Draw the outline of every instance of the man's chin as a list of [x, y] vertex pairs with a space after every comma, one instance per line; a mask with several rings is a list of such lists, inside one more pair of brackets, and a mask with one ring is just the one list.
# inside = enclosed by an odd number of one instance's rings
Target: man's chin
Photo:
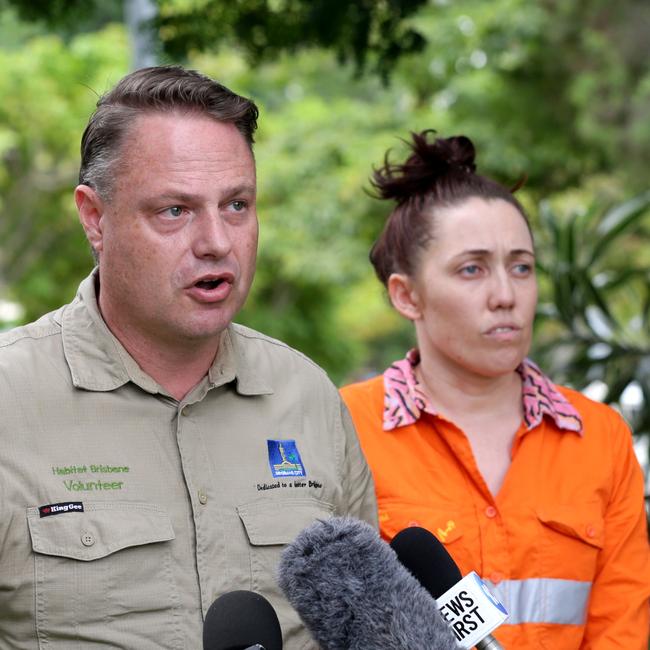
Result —
[[212, 340], [219, 340], [224, 330], [230, 325], [231, 321], [214, 324], [198, 324], [188, 328], [183, 332], [184, 336], [188, 341], [192, 341], [196, 343], [208, 342]]
[[170, 323], [164, 331], [160, 331], [161, 339], [165, 339], [163, 344], [175, 347], [182, 346], [189, 346], [206, 345], [213, 341], [218, 342], [222, 334], [232, 321], [222, 316], [218, 319], [209, 319], [203, 318], [187, 319], [181, 322]]

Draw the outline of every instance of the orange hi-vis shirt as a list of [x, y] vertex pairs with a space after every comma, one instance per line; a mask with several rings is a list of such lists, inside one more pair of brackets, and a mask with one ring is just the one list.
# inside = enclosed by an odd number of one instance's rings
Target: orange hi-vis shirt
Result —
[[341, 393], [349, 409], [375, 480], [382, 537], [388, 540], [405, 527], [419, 525], [433, 532], [445, 545], [464, 575], [474, 569], [509, 610], [509, 619], [493, 633], [506, 649], [555, 650], [648, 650], [650, 556], [643, 499], [643, 475], [633, 450], [631, 432], [617, 412], [575, 391], [554, 385], [527, 359], [518, 370], [522, 378], [523, 421], [514, 438], [510, 466], [498, 495], [492, 495], [481, 475], [466, 436], [453, 422], [433, 413], [418, 385], [412, 368], [419, 362], [416, 350], [407, 359], [396, 363], [382, 376], [341, 388]]

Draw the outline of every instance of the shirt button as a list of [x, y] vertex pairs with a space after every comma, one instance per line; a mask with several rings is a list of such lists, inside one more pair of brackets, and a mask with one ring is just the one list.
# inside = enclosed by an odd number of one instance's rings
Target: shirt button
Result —
[[181, 409], [180, 413], [182, 416], [186, 416], [189, 415], [188, 407], [186, 406], [185, 406]]
[[500, 583], [503, 579], [503, 574], [500, 572], [496, 571], [491, 573], [490, 578], [491, 582], [496, 585]]
[[592, 525], [587, 525], [586, 528], [586, 535], [590, 538], [592, 538], [596, 536], [596, 530], [594, 526]]
[[408, 527], [419, 527], [420, 525], [420, 523], [418, 521], [412, 520], [407, 523]]
[[199, 501], [202, 505], [206, 504], [208, 500], [208, 496], [204, 490], [200, 489], [198, 492], [198, 497]]
[[485, 515], [489, 518], [493, 518], [497, 515], [497, 511], [495, 507], [493, 506], [488, 506], [485, 510]]
[[89, 547], [95, 544], [95, 539], [93, 535], [89, 533], [83, 533], [81, 536], [81, 541], [83, 545]]

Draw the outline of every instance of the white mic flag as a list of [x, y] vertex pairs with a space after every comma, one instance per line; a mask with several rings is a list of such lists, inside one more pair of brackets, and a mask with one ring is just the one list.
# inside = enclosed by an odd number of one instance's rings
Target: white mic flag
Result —
[[488, 590], [487, 586], [475, 572], [470, 572], [441, 596], [437, 600], [439, 611], [449, 624], [455, 635], [458, 643], [464, 649], [471, 649], [506, 620], [508, 616], [508, 612], [500, 601]]

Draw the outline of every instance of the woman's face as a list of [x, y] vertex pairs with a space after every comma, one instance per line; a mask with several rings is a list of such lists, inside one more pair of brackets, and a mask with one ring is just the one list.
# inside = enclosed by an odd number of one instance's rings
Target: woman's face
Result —
[[514, 206], [500, 199], [489, 200], [473, 197], [453, 206], [437, 210], [433, 230], [434, 237], [422, 253], [415, 277], [394, 274], [389, 280], [389, 290], [393, 303], [400, 313], [414, 321], [422, 360], [439, 368], [486, 377], [494, 377], [512, 372], [529, 352], [537, 297], [533, 242], [524, 218]]

